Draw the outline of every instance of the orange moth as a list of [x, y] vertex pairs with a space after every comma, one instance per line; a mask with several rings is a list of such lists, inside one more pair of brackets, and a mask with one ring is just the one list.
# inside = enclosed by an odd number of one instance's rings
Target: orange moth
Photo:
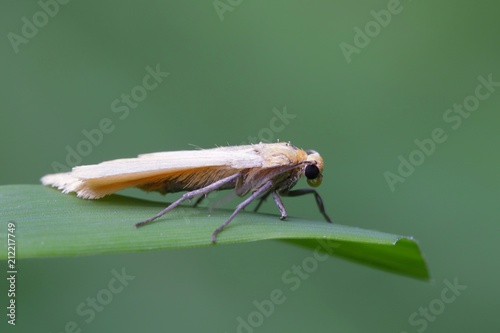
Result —
[[64, 193], [76, 192], [78, 197], [88, 199], [98, 199], [125, 188], [136, 187], [146, 191], [156, 191], [163, 194], [183, 191], [187, 191], [182, 197], [151, 218], [136, 224], [136, 228], [142, 226], [160, 217], [179, 205], [184, 201], [199, 197], [197, 203], [209, 193], [215, 190], [234, 189], [236, 195], [241, 196], [251, 193], [249, 197], [240, 203], [228, 219], [212, 233], [212, 243], [216, 242], [217, 235], [227, 226], [236, 215], [255, 199], [260, 199], [255, 211], [268, 196], [272, 195], [281, 213], [281, 221], [288, 216], [280, 196], [298, 196], [313, 193], [320, 211], [328, 222], [332, 222], [325, 211], [322, 200], [316, 190], [310, 188], [291, 190], [301, 177], [305, 176], [309, 185], [314, 188], [321, 184], [323, 167], [323, 158], [314, 150], [302, 150], [289, 143], [261, 143], [252, 145], [231, 146], [188, 151], [160, 152], [140, 155], [136, 158], [117, 159], [96, 164], [74, 167], [71, 172], [46, 175], [40, 179], [43, 184], [56, 187]]

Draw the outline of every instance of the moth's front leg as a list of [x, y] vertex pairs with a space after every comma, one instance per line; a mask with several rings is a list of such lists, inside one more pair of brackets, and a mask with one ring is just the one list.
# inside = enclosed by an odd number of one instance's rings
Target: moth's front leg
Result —
[[286, 196], [294, 197], [295, 196], [301, 196], [307, 194], [313, 194], [315, 197], [316, 202], [319, 209], [321, 213], [324, 217], [329, 223], [332, 223], [332, 221], [326, 212], [325, 209], [322, 198], [321, 197], [317, 192], [316, 190], [308, 188], [304, 188], [306, 189], [288, 190], [287, 190], [280, 192], [281, 195]]

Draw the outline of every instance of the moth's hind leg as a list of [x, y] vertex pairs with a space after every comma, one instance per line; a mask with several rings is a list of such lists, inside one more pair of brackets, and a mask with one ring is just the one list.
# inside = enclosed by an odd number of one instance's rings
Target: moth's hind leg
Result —
[[163, 210], [154, 216], [144, 221], [135, 224], [136, 227], [140, 227], [162, 216], [170, 211], [186, 200], [190, 200], [197, 196], [202, 196], [215, 190], [234, 180], [241, 176], [240, 172], [217, 181], [203, 188], [191, 191], [184, 194], [176, 201], [171, 204]]

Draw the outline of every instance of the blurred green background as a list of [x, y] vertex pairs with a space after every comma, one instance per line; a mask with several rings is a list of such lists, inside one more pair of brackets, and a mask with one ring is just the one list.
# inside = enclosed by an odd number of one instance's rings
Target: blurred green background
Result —
[[[199, 2], [168, 2], [74, 1], [56, 6], [54, 1], [4, 1], [0, 7], [1, 56], [0, 74], [0, 184], [38, 183], [41, 176], [54, 171], [54, 162], [66, 165], [67, 149], [80, 149], [82, 165], [149, 152], [240, 144], [253, 139], [289, 141], [300, 147], [318, 150], [326, 161], [324, 180], [319, 190], [336, 223], [412, 236], [419, 240], [433, 278], [430, 284], [332, 258], [322, 262], [293, 291], [281, 276], [312, 255], [308, 251], [279, 242], [263, 242], [187, 250], [18, 261], [17, 327], [8, 326], [2, 313], [1, 330], [25, 332], [63, 332], [72, 321], [84, 332], [122, 331], [239, 332], [313, 331], [318, 332], [462, 332], [498, 330], [499, 268], [495, 240], [499, 232], [499, 126], [500, 87], [493, 87], [456, 130], [442, 118], [454, 104], [473, 103], [480, 76], [500, 82], [498, 5], [492, 2], [420, 1], [339, 1], [241, 1]], [[398, 173], [399, 156], [418, 158], [414, 141], [428, 139], [435, 128], [442, 128], [448, 138], [392, 191], [383, 173]], [[114, 270], [136, 277], [92, 316], [77, 314], [80, 303], [105, 295]], [[284, 199], [290, 215], [321, 219], [312, 197]], [[140, 95], [148, 67], [170, 73], [146, 96]], [[84, 132], [96, 129], [104, 118], [110, 119], [113, 128], [94, 144], [86, 145]], [[271, 311], [257, 310], [276, 288], [287, 298]], [[173, 198], [127, 189], [129, 195], [168, 201]], [[6, 311], [6, 279], [0, 279], [1, 308]], [[133, 93], [139, 102], [128, 107], [120, 96]], [[466, 286], [466, 290], [450, 291], [444, 280]], [[361, 46], [347, 58], [340, 45], [354, 47]], [[269, 201], [262, 211], [279, 214]], [[272, 120], [286, 109], [287, 121]], [[368, 37], [359, 36], [367, 27]]]

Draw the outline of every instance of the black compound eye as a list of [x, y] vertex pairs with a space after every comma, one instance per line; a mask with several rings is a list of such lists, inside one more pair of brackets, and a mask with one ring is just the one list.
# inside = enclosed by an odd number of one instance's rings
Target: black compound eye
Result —
[[320, 172], [319, 168], [316, 165], [310, 164], [305, 167], [305, 175], [307, 179], [315, 179], [319, 176]]

